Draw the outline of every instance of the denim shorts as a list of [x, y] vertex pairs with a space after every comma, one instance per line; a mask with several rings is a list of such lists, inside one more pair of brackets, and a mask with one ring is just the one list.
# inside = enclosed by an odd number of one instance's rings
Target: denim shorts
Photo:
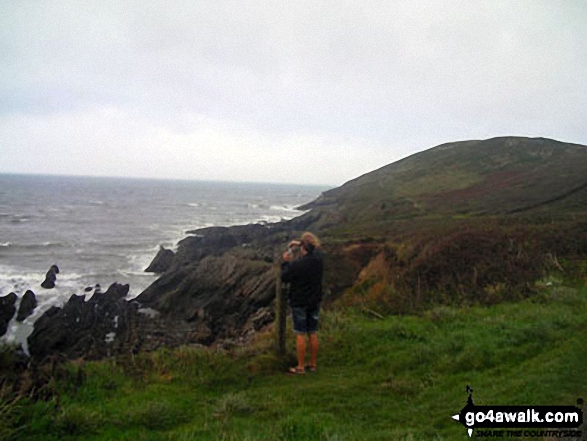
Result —
[[293, 327], [294, 333], [301, 334], [312, 334], [316, 332], [318, 327], [318, 324], [320, 308], [319, 306], [315, 307], [292, 307], [292, 311]]

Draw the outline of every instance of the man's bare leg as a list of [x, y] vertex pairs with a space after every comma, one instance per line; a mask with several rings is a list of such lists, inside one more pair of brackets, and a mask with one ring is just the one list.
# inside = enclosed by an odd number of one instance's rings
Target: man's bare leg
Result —
[[296, 334], [296, 344], [298, 363], [298, 369], [301, 370], [305, 369], [306, 349], [306, 336], [302, 334]]
[[316, 368], [317, 364], [317, 358], [319, 347], [319, 342], [318, 338], [317, 333], [311, 333], [313, 334], [309, 334], [309, 338], [310, 360], [310, 367], [312, 368]]

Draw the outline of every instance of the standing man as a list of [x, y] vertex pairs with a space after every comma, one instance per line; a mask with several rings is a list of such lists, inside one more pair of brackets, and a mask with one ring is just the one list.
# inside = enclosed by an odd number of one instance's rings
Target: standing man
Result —
[[[310, 354], [310, 362], [307, 369], [315, 373], [317, 366], [317, 357], [319, 346], [317, 331], [322, 293], [323, 262], [319, 239], [311, 233], [307, 232], [302, 235], [301, 239], [291, 241], [288, 246], [289, 250], [283, 254], [282, 275], [282, 281], [290, 284], [289, 300], [292, 311], [293, 327], [296, 338], [296, 346], [298, 362], [297, 366], [290, 369], [289, 374], [305, 374], [306, 368], [306, 335], [309, 344]], [[292, 250], [299, 247], [301, 254], [300, 258], [294, 259]]]

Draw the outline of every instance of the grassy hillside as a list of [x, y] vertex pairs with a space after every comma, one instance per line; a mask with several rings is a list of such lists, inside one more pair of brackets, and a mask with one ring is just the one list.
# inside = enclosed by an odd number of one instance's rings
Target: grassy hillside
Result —
[[336, 298], [344, 292], [350, 303], [370, 301], [373, 307], [396, 313], [414, 312], [433, 305], [444, 304], [449, 305], [478, 303], [493, 304], [501, 301], [523, 299], [532, 294], [533, 283], [555, 269], [579, 279], [587, 278], [587, 147], [540, 138], [503, 137], [480, 141], [455, 142], [438, 146], [383, 167], [327, 192], [305, 208], [313, 209], [301, 218], [308, 221], [307, 228], [319, 232], [327, 247], [329, 285]]
[[509, 137], [478, 141], [466, 141], [441, 145], [388, 165], [351, 181], [340, 187], [326, 192], [317, 200], [303, 208], [315, 208], [314, 216], [321, 214], [323, 226], [338, 223], [369, 225], [373, 229], [380, 223], [388, 223], [404, 219], [417, 219], [451, 215], [477, 216], [482, 215], [501, 215], [526, 212], [585, 211], [587, 192], [587, 147], [540, 138], [536, 139]]
[[[465, 385], [474, 386], [476, 404], [543, 405], [573, 405], [579, 397], [586, 397], [587, 355], [587, 289], [564, 285], [555, 279], [548, 279], [539, 284], [540, 293], [525, 301], [486, 307], [437, 307], [419, 315], [379, 317], [358, 307], [333, 309], [324, 314], [319, 372], [301, 377], [287, 377], [270, 350], [271, 335], [262, 335], [253, 347], [237, 348], [229, 353], [217, 353], [213, 350], [187, 348], [92, 363], [71, 363], [47, 386], [53, 397], [46, 401], [29, 402], [25, 397], [0, 409], [0, 438], [24, 440], [418, 440], [468, 440], [465, 429], [449, 417], [464, 407], [466, 400]], [[71, 378], [85, 378], [76, 384]]]

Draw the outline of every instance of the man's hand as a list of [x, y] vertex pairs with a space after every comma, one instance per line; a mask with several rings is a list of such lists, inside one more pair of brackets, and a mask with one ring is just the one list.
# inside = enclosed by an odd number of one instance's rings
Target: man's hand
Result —
[[287, 251], [285, 252], [284, 252], [282, 257], [285, 262], [290, 262], [294, 259], [293, 258], [292, 254], [288, 251]]

